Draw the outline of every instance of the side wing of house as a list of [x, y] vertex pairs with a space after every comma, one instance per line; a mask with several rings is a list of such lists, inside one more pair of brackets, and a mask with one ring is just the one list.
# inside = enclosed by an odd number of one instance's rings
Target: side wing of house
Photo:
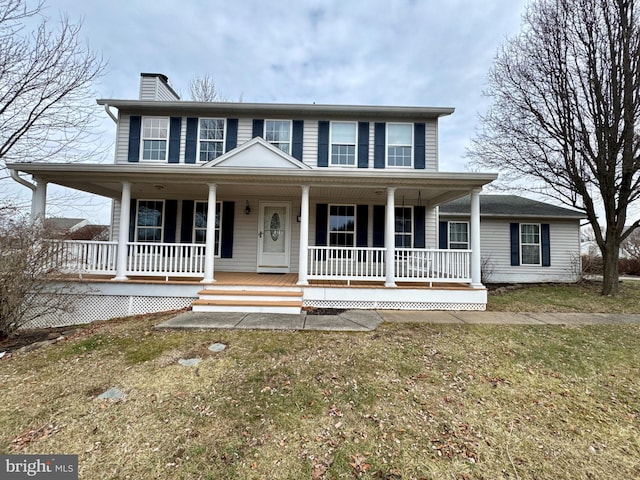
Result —
[[[483, 282], [492, 283], [574, 282], [579, 280], [581, 271], [579, 218], [566, 219], [532, 218], [481, 217], [480, 227], [481, 235], [481, 265]], [[439, 225], [439, 248], [464, 248], [467, 242], [468, 222], [467, 217], [441, 215]]]

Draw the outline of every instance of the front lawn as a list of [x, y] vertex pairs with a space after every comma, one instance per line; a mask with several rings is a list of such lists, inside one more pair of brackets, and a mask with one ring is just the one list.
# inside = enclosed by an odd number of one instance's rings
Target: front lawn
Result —
[[[78, 453], [81, 479], [483, 479], [560, 479], [639, 478], [640, 468], [640, 325], [602, 325], [574, 328], [555, 326], [502, 326], [384, 324], [370, 333], [235, 331], [167, 332], [152, 329], [167, 316], [158, 315], [93, 324], [66, 341], [0, 360], [3, 393], [0, 408], [0, 453]], [[112, 386], [126, 394], [124, 401], [102, 401], [96, 397]], [[203, 361], [193, 368], [180, 365], [177, 360], [200, 357]], [[206, 348], [215, 341], [226, 345], [226, 349], [215, 354]]]

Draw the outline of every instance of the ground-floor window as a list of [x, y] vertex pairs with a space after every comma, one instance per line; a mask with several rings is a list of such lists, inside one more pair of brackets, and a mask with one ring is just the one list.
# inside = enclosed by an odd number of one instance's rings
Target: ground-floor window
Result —
[[139, 242], [155, 242], [159, 243], [163, 241], [164, 204], [164, 200], [138, 200], [135, 240]]
[[355, 246], [355, 205], [330, 205], [329, 210], [329, 246], [350, 247]]
[[540, 224], [520, 224], [520, 239], [521, 265], [541, 265], [540, 230]]
[[469, 226], [468, 222], [448, 222], [448, 233], [449, 249], [462, 249], [464, 250], [469, 249]]
[[[207, 214], [208, 210], [208, 202], [196, 201], [194, 211], [193, 234], [194, 243], [206, 243]], [[220, 252], [221, 211], [221, 202], [216, 202], [215, 229], [215, 256], [219, 256]]]
[[395, 246], [398, 247], [411, 248], [413, 244], [413, 224], [412, 207], [395, 207]]

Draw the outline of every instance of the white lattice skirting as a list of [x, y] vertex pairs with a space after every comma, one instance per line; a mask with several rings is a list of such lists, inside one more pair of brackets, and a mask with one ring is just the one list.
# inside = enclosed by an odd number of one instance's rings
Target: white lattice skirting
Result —
[[75, 296], [71, 295], [63, 302], [70, 307], [54, 313], [48, 313], [29, 322], [24, 328], [45, 328], [84, 324], [96, 321], [141, 314], [158, 312], [181, 309], [190, 306], [195, 298], [173, 297], [155, 297], [115, 295], [89, 295]]

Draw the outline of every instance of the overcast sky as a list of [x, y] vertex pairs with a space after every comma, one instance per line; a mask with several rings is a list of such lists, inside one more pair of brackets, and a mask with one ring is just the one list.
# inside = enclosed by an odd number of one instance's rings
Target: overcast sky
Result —
[[[45, 14], [55, 20], [65, 11], [72, 20], [83, 19], [83, 34], [92, 49], [101, 53], [108, 62], [106, 73], [97, 87], [96, 97], [134, 99], [138, 97], [140, 71], [167, 74], [170, 83], [183, 99], [188, 99], [188, 83], [195, 76], [209, 75], [216, 83], [220, 92], [231, 101], [260, 102], [431, 106], [456, 108], [455, 114], [441, 119], [439, 151], [441, 171], [464, 171], [466, 162], [463, 156], [478, 122], [478, 114], [487, 108], [487, 100], [482, 96], [487, 74], [497, 50], [506, 37], [518, 33], [526, 0], [260, 0], [84, 0], [47, 0]], [[59, 211], [52, 205], [47, 215], [88, 216], [94, 221], [108, 222], [108, 211]], [[112, 122], [106, 138], [111, 143], [116, 132]]]

